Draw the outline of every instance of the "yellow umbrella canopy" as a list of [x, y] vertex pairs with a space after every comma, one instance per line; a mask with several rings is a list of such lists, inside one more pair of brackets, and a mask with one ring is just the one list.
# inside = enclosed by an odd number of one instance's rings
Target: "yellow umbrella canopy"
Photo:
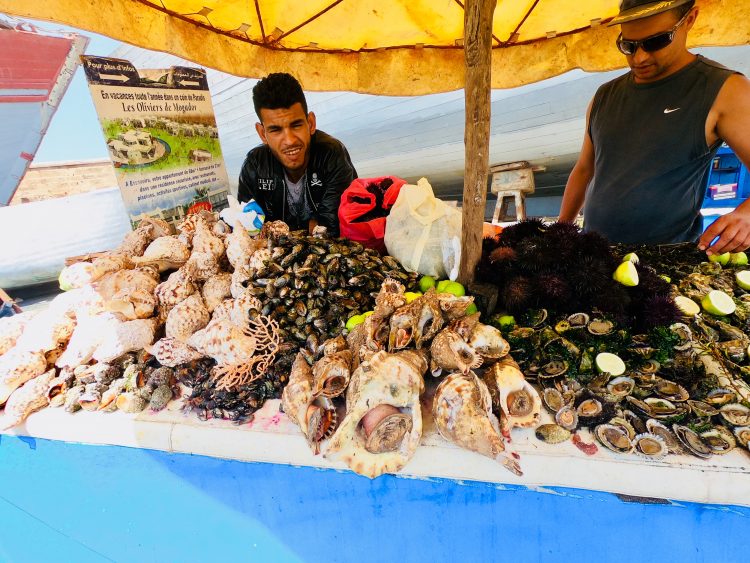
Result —
[[[0, 0], [0, 11], [15, 15], [61, 22], [147, 48], [169, 52], [200, 64], [240, 76], [259, 77], [275, 71], [286, 71], [298, 76], [306, 90], [340, 90], [391, 95], [415, 95], [460, 89], [465, 83], [464, 41], [464, 0]], [[610, 70], [624, 65], [624, 59], [612, 46], [618, 30], [605, 25], [618, 11], [619, 0], [498, 0], [492, 19], [491, 87], [508, 88], [544, 79], [578, 67], [590, 71]], [[702, 13], [690, 37], [693, 45], [734, 45], [750, 43], [750, 3], [746, 0], [697, 0]]]

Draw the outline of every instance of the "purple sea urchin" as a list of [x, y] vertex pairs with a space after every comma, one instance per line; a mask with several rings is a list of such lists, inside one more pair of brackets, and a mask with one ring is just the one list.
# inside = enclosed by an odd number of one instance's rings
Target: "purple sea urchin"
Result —
[[531, 305], [532, 293], [532, 284], [529, 278], [522, 276], [517, 276], [508, 281], [504, 286], [501, 296], [502, 301], [505, 307], [511, 312], [515, 312], [522, 311]]

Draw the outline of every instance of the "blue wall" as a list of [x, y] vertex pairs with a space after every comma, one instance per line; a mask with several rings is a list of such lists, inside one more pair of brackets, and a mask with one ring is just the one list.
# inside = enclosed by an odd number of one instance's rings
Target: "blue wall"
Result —
[[561, 555], [580, 561], [685, 561], [728, 562], [745, 560], [750, 522], [750, 508], [674, 503], [627, 502], [611, 494], [569, 489], [534, 490], [483, 483], [409, 479], [385, 476], [372, 481], [347, 472], [240, 462], [119, 447], [86, 446], [0, 435], [0, 560], [4, 562], [47, 561], [323, 561], [511, 561], [520, 562], [549, 561]]

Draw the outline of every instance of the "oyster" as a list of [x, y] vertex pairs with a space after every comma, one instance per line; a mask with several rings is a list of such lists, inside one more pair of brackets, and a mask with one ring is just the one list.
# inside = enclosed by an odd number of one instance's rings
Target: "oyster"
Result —
[[680, 385], [674, 382], [662, 379], [657, 381], [654, 387], [655, 392], [660, 396], [670, 401], [679, 402], [687, 401], [690, 397], [688, 391]]
[[312, 370], [302, 354], [298, 353], [292, 366], [289, 378], [289, 382], [282, 393], [282, 407], [284, 412], [299, 426], [306, 438], [314, 454], [319, 454], [321, 441], [330, 437], [335, 429], [338, 421], [336, 410], [331, 401], [325, 397], [313, 398], [312, 385]]
[[608, 320], [604, 319], [594, 319], [588, 323], [587, 328], [588, 332], [596, 336], [605, 336], [610, 334], [614, 331], [615, 327], [614, 323]]
[[462, 339], [458, 333], [449, 328], [444, 328], [433, 340], [430, 349], [432, 364], [433, 374], [438, 368], [448, 370], [457, 370], [463, 373], [468, 373], [471, 369], [480, 367], [482, 364], [482, 358], [469, 344]]
[[700, 434], [701, 438], [714, 454], [725, 454], [727, 453], [736, 447], [736, 441], [734, 436], [731, 431], [723, 427], [718, 427], [718, 426]]
[[486, 372], [483, 379], [487, 386], [490, 393], [495, 411], [499, 412], [501, 432], [507, 436], [514, 427], [526, 428], [537, 425], [540, 419], [541, 399], [531, 384], [527, 382], [517, 364], [511, 358], [508, 357], [492, 365]]
[[677, 454], [681, 454], [685, 453], [685, 449], [672, 431], [666, 426], [655, 419], [648, 419], [646, 422], [646, 428], [649, 433], [659, 436], [664, 441], [669, 453]]
[[0, 420], [0, 429], [6, 429], [11, 428], [21, 423], [32, 413], [46, 406], [49, 401], [47, 395], [50, 382], [54, 379], [56, 370], [52, 369], [28, 381], [12, 393], [5, 404], [4, 415]]
[[693, 400], [688, 400], [687, 403], [690, 408], [697, 417], [705, 418], [715, 416], [719, 414], [719, 410], [705, 402], [701, 401]]
[[708, 392], [704, 400], [707, 403], [715, 407], [719, 407], [734, 402], [736, 399], [736, 394], [731, 390], [724, 388], [717, 388]]
[[567, 316], [567, 321], [571, 328], [581, 328], [587, 326], [589, 323], [590, 318], [588, 314], [584, 313], [575, 313]]
[[396, 472], [403, 468], [415, 452], [422, 434], [422, 420], [419, 396], [424, 388], [422, 375], [427, 368], [427, 363], [424, 357], [416, 352], [408, 351], [392, 354], [381, 351], [357, 368], [352, 376], [346, 398], [346, 415], [332, 437], [324, 454], [326, 458], [343, 461], [356, 473], [372, 478], [387, 472]]
[[674, 433], [680, 442], [685, 448], [689, 452], [697, 457], [704, 458], [704, 459], [710, 457], [712, 453], [711, 449], [696, 432], [685, 426], [674, 424], [672, 427]]
[[668, 453], [668, 449], [663, 438], [659, 435], [648, 433], [644, 433], [636, 436], [633, 440], [633, 449], [638, 455], [652, 459], [661, 459]]
[[744, 426], [740, 427], [734, 427], [734, 434], [737, 440], [742, 446], [746, 448], [750, 448], [750, 426]]
[[479, 453], [499, 462], [516, 475], [521, 475], [521, 470], [516, 461], [505, 455], [503, 439], [498, 430], [496, 417], [492, 414], [492, 400], [487, 386], [471, 371], [467, 373], [452, 373], [443, 380], [437, 388], [433, 403], [433, 416], [440, 434], [448, 440], [462, 447]]
[[550, 444], [555, 444], [563, 442], [569, 439], [571, 435], [570, 431], [556, 424], [545, 424], [538, 426], [535, 432], [537, 439]]
[[618, 425], [606, 424], [600, 424], [594, 428], [594, 434], [600, 443], [612, 451], [619, 453], [629, 453], [633, 448], [633, 443], [630, 438], [626, 429]]
[[613, 379], [607, 383], [607, 390], [613, 395], [619, 398], [622, 398], [630, 394], [635, 389], [635, 381], [630, 377], [624, 376], [620, 376]]
[[722, 406], [719, 410], [723, 419], [733, 426], [746, 426], [750, 425], [750, 408], [747, 407], [739, 403], [731, 403]]
[[501, 332], [497, 328], [480, 323], [478, 323], [470, 335], [468, 342], [483, 358], [492, 360], [506, 357], [510, 351], [510, 345], [503, 337]]

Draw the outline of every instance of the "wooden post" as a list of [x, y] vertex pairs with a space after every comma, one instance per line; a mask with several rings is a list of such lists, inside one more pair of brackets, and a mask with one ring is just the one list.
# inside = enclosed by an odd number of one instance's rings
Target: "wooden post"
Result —
[[473, 281], [475, 270], [481, 255], [482, 232], [485, 210], [489, 165], [490, 104], [491, 82], [492, 22], [496, 0], [466, 0], [464, 10], [464, 46], [466, 70], [465, 79], [465, 170], [462, 214], [463, 218], [459, 280], [465, 285]]

